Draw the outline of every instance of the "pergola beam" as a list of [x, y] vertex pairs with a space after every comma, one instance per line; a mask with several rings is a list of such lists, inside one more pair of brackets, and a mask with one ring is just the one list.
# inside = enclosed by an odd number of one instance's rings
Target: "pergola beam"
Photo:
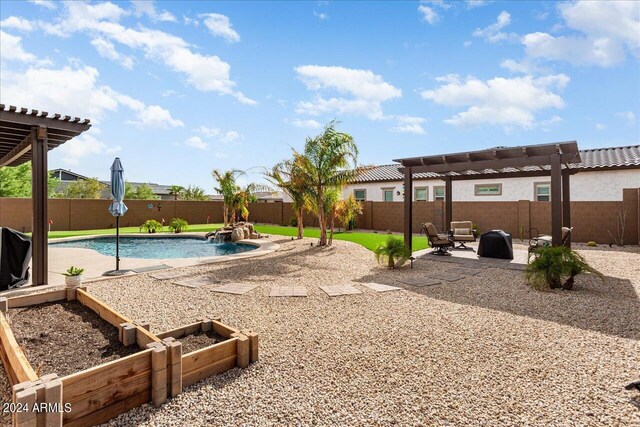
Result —
[[32, 146], [33, 132], [32, 132], [24, 138], [21, 142], [14, 146], [14, 148], [8, 153], [0, 159], [0, 167], [8, 165], [17, 160], [23, 156], [31, 150]]

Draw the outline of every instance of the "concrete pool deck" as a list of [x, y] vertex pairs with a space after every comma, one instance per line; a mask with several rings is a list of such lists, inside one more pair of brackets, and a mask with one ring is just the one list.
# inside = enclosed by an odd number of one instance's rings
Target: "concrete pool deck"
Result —
[[[49, 244], [48, 285], [61, 285], [65, 284], [65, 277], [61, 274], [71, 266], [81, 267], [85, 269], [83, 276], [84, 281], [101, 280], [104, 272], [115, 269], [115, 257], [103, 255], [93, 249], [59, 247]], [[163, 258], [153, 259], [120, 257], [120, 270], [132, 270], [164, 264], [172, 268], [215, 263], [261, 256], [274, 252], [279, 248], [278, 244], [266, 238], [241, 240], [241, 243], [257, 246], [256, 250], [235, 254], [219, 256], [208, 256], [189, 258]], [[139, 235], [127, 234], [121, 237], [134, 238], [182, 238], [193, 237], [204, 238], [205, 233], [157, 233], [152, 235], [144, 234]], [[65, 242], [98, 238], [113, 238], [113, 235], [89, 235], [85, 236], [51, 239], [49, 243]], [[31, 289], [27, 287], [16, 290], [10, 290], [5, 292], [19, 291], [21, 289]], [[137, 274], [131, 271], [128, 275]]]

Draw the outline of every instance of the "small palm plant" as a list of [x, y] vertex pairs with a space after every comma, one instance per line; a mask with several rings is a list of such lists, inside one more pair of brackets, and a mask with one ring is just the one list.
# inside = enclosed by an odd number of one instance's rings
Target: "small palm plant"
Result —
[[74, 288], [79, 287], [82, 283], [82, 275], [85, 269], [79, 267], [71, 266], [63, 273], [62, 273], [65, 277], [65, 282], [67, 287]]
[[84, 272], [84, 268], [77, 267], [73, 266], [71, 266], [63, 273], [62, 274], [67, 277], [81, 276]]
[[188, 227], [188, 223], [186, 220], [179, 218], [172, 218], [169, 223], [168, 228], [176, 233], [179, 233], [183, 231], [186, 231]]
[[[536, 250], [534, 259], [527, 267], [525, 271], [525, 275], [530, 284], [537, 289], [544, 289], [546, 286], [552, 289], [561, 288], [568, 290], [572, 289], [575, 282], [575, 276], [582, 273], [589, 273], [597, 275], [603, 281], [604, 277], [600, 272], [588, 265], [583, 257], [569, 248], [564, 246], [557, 246], [555, 247], [543, 247]], [[566, 277], [564, 284], [561, 280]]]
[[374, 251], [376, 259], [379, 263], [387, 263], [388, 269], [393, 269], [397, 267], [400, 267], [410, 258], [411, 254], [410, 250], [405, 246], [402, 239], [391, 236], [389, 236], [385, 241], [377, 246]]
[[151, 219], [150, 219], [146, 221], [139, 227], [140, 231], [146, 231], [149, 233], [155, 233], [159, 230], [162, 231], [163, 227], [161, 223], [155, 220]]

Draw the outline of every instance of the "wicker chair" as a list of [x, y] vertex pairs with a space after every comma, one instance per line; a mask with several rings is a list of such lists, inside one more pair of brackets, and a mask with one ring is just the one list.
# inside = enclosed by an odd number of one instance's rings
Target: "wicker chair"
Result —
[[431, 254], [440, 255], [451, 255], [449, 251], [455, 246], [454, 242], [448, 235], [444, 234], [438, 234], [435, 226], [431, 223], [422, 223], [422, 229], [425, 233], [429, 242], [430, 246], [435, 249]]

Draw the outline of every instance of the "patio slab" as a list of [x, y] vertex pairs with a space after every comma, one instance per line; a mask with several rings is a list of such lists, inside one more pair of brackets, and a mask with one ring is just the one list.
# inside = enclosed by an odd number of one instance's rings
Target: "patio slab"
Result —
[[220, 281], [214, 278], [207, 276], [198, 276], [194, 277], [185, 278], [173, 281], [172, 283], [178, 285], [193, 288], [199, 288], [206, 285], [218, 284]]
[[237, 295], [242, 295], [254, 289], [260, 285], [256, 284], [243, 284], [231, 283], [233, 284], [228, 284], [218, 287], [210, 289], [212, 292], [225, 293]]
[[307, 297], [307, 290], [305, 286], [297, 286], [276, 286], [272, 287], [270, 293], [269, 297]]
[[136, 268], [131, 271], [133, 271], [137, 273], [141, 273], [146, 272], [161, 270], [172, 268], [171, 266], [164, 264], [158, 264], [160, 265], [155, 265]]
[[183, 271], [174, 270], [172, 271], [163, 272], [151, 274], [149, 276], [159, 280], [177, 279], [176, 278], [184, 277], [188, 274]]
[[457, 267], [459, 268], [454, 268], [448, 271], [447, 273], [452, 273], [460, 275], [469, 276], [474, 276], [478, 274], [483, 270], [487, 269], [483, 267], [482, 268], [462, 267]]
[[357, 294], [361, 294], [362, 292], [353, 286], [348, 284], [343, 285], [323, 286], [319, 286], [328, 296], [332, 297], [337, 296]]
[[430, 278], [443, 280], [446, 281], [457, 281], [463, 279], [467, 276], [450, 272], [446, 272], [440, 273], [437, 272], [430, 275]]
[[425, 276], [418, 276], [416, 277], [410, 277], [402, 279], [398, 279], [398, 281], [405, 284], [419, 287], [439, 284], [443, 281]]
[[364, 286], [377, 292], [384, 292], [391, 291], [400, 290], [403, 288], [399, 287], [393, 286], [377, 283], [360, 283]]

